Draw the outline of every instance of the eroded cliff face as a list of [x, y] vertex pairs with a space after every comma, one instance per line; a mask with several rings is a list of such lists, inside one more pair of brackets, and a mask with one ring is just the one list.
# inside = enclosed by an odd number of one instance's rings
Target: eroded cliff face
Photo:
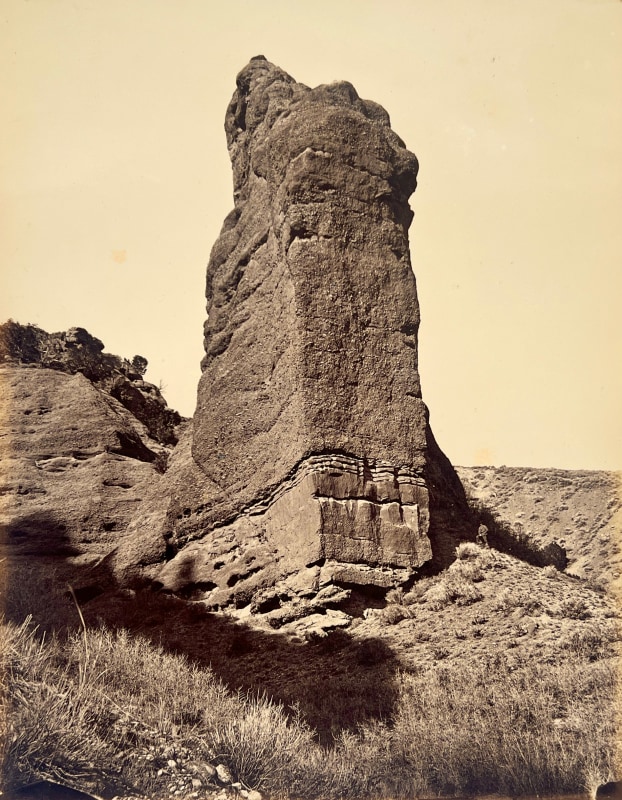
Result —
[[177, 428], [183, 420], [179, 413], [169, 407], [156, 386], [143, 380], [148, 361], [138, 354], [131, 361], [105, 352], [103, 343], [83, 328], [75, 327], [63, 332], [49, 333], [34, 325], [24, 325], [10, 320], [0, 325], [0, 365], [26, 365], [44, 368], [72, 375], [81, 374], [96, 387], [117, 400], [140, 422], [147, 428], [148, 435], [161, 444], [172, 446], [177, 443]]
[[[103, 352], [103, 344], [80, 327], [52, 335], [34, 326], [10, 322], [0, 325], [0, 552], [0, 606], [5, 601], [7, 614], [21, 593], [20, 578], [25, 571], [43, 585], [60, 571], [83, 601], [114, 586], [114, 560], [119, 547], [128, 557], [135, 549], [132, 529], [128, 527], [146, 497], [157, 486], [183, 419], [167, 406], [156, 387], [144, 381], [140, 372], [146, 361], [134, 358], [132, 362]], [[139, 545], [140, 557], [145, 558], [145, 544]], [[162, 557], [159, 541], [154, 558]]]
[[379, 105], [360, 99], [352, 85], [344, 82], [309, 89], [259, 56], [240, 72], [225, 124], [233, 171], [235, 204], [211, 253], [207, 281], [208, 318], [205, 327], [205, 355], [192, 436], [182, 444], [167, 479], [174, 488], [163, 525], [170, 553], [177, 552], [157, 577], [166, 589], [198, 595], [216, 603], [249, 603], [259, 589], [308, 569], [311, 592], [326, 583], [389, 585], [402, 583], [430, 560], [446, 561], [458, 538], [468, 535], [469, 515], [460, 482], [433, 439], [421, 393], [417, 362], [419, 307], [408, 247], [408, 231], [413, 215], [407, 200], [416, 187], [417, 161], [390, 127], [388, 115]]

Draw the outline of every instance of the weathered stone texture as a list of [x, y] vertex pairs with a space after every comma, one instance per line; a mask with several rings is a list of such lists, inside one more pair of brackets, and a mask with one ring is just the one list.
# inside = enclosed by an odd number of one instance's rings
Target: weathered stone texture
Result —
[[[82, 589], [86, 583], [100, 591], [112, 584], [117, 549], [125, 553], [119, 572], [128, 572], [128, 557], [135, 555], [133, 571], [166, 556], [160, 533], [155, 542], [144, 536], [138, 548], [131, 523], [143, 501], [159, 482], [170, 451], [162, 442], [176, 441], [180, 415], [168, 408], [156, 387], [143, 381], [139, 370], [146, 366], [145, 359], [126, 360], [103, 352], [103, 344], [81, 327], [51, 335], [35, 326], [9, 322], [0, 325], [0, 560], [10, 585], [14, 566], [26, 559], [34, 572], [62, 570], [83, 600]], [[142, 512], [160, 518], [161, 500]]]
[[206, 353], [195, 422], [193, 456], [208, 476], [244, 504], [282, 480], [307, 454], [338, 451], [395, 465], [423, 466], [425, 418], [417, 370], [417, 331], [419, 315], [415, 283], [409, 260], [407, 231], [412, 215], [406, 200], [416, 184], [417, 161], [388, 126], [388, 116], [377, 106], [361, 100], [347, 82], [309, 90], [266, 61], [254, 59], [238, 78], [238, 89], [227, 112], [227, 137], [233, 164], [236, 211], [229, 217], [208, 267], [208, 320], [206, 326]]
[[145, 427], [128, 413], [118, 401], [98, 389], [82, 374], [70, 375], [56, 370], [8, 365], [0, 367], [1, 400], [0, 405], [0, 498], [0, 529], [2, 544], [9, 545], [11, 553], [28, 553], [32, 555], [77, 555], [88, 552], [101, 557], [119, 544], [149, 485], [157, 476], [153, 463], [164, 448], [148, 437]]
[[141, 356], [136, 356], [131, 361], [105, 352], [103, 343], [83, 328], [75, 327], [63, 332], [49, 333], [34, 325], [24, 325], [10, 320], [0, 325], [0, 364], [28, 364], [70, 374], [82, 374], [95, 386], [116, 399], [137, 419], [147, 427], [149, 435], [162, 444], [171, 445], [177, 442], [176, 428], [183, 420], [177, 412], [169, 408], [157, 387], [142, 379], [148, 362]]
[[[237, 88], [226, 114], [226, 135], [233, 168], [235, 209], [227, 218], [208, 265], [204, 360], [189, 456], [166, 477], [175, 484], [166, 527], [171, 545], [179, 551], [159, 576], [163, 585], [174, 590], [200, 583], [222, 593], [245, 586], [244, 599], [265, 583], [263, 569], [269, 562], [280, 576], [316, 563], [342, 564], [330, 574], [375, 576], [376, 585], [389, 585], [434, 558], [443, 559], [467, 526], [468, 514], [460, 482], [430, 435], [417, 366], [418, 299], [408, 248], [408, 229], [413, 216], [407, 200], [416, 187], [417, 161], [390, 127], [388, 115], [379, 105], [360, 99], [351, 84], [342, 82], [310, 89], [258, 56], [238, 75]], [[248, 564], [237, 576], [220, 564], [215, 541], [225, 537], [236, 553], [231, 562]]]

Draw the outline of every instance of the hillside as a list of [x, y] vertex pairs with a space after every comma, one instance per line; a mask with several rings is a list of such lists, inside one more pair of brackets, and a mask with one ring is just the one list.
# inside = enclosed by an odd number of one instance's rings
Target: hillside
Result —
[[554, 540], [565, 549], [568, 557], [567, 573], [605, 585], [621, 588], [622, 558], [619, 533], [622, 529], [622, 474], [609, 472], [499, 467], [458, 467], [457, 471], [469, 496], [492, 511], [501, 523], [517, 534], [522, 534], [541, 547]]
[[[532, 565], [506, 554], [465, 542], [450, 568], [417, 580], [409, 590], [372, 595], [353, 588], [326, 607], [311, 608], [301, 599], [250, 615], [250, 607], [214, 613], [204, 602], [183, 600], [167, 594], [109, 588], [79, 605], [89, 632], [89, 664], [97, 651], [89, 692], [100, 698], [94, 720], [103, 713], [107, 722], [98, 774], [88, 780], [75, 776], [69, 785], [88, 786], [106, 796], [141, 797], [245, 798], [253, 788], [270, 797], [411, 797], [416, 785], [423, 794], [505, 791], [509, 794], [586, 791], [616, 776], [614, 699], [620, 647], [619, 604], [599, 581]], [[75, 558], [45, 559], [45, 569], [34, 570], [32, 557], [13, 557], [8, 612], [17, 623], [29, 614], [49, 630], [70, 630], [74, 665], [84, 660], [80, 617], [63, 580], [75, 569]], [[185, 690], [187, 663], [223, 690], [222, 700], [207, 705]], [[596, 537], [583, 540], [578, 530], [571, 541], [592, 565], [600, 558], [605, 574], [614, 574], [617, 552], [606, 562]], [[552, 506], [559, 490], [558, 482], [539, 480], [538, 506]], [[484, 492], [507, 484], [507, 470], [486, 469], [491, 484], [478, 483]], [[582, 511], [588, 532], [595, 529], [603, 512], [593, 503]], [[81, 761], [61, 747], [56, 756], [69, 776]], [[166, 708], [152, 705], [169, 671], [177, 676], [167, 690]], [[276, 735], [296, 743], [283, 761], [274, 752]], [[467, 737], [489, 737], [490, 754], [471, 750]], [[120, 658], [118, 669], [139, 670], [125, 689], [126, 677], [112, 678], [111, 667]], [[82, 734], [96, 753], [98, 723], [90, 722]], [[262, 698], [263, 711], [246, 705], [244, 697]], [[406, 759], [395, 750], [399, 740], [406, 749], [420, 742]], [[502, 760], [512, 765], [513, 777], [492, 766]], [[612, 485], [615, 476], [596, 473], [595, 482]], [[510, 723], [515, 746], [498, 735]], [[214, 770], [223, 764], [232, 775], [225, 781]], [[13, 709], [28, 726], [27, 707]], [[111, 633], [102, 641], [97, 633], [102, 623]], [[529, 475], [547, 478], [549, 471], [529, 470]], [[253, 730], [250, 740], [237, 741], [244, 730]], [[444, 772], [429, 772], [433, 763], [444, 764]], [[591, 475], [579, 473], [578, 491]], [[407, 709], [418, 707], [420, 722]], [[217, 749], [204, 746], [216, 736]], [[55, 696], [49, 672], [44, 679]]]
[[239, 72], [224, 121], [234, 185], [233, 204], [208, 260], [202, 370], [193, 420], [183, 420], [144, 377], [148, 361], [105, 353], [103, 343], [81, 327], [55, 333], [10, 321], [0, 327], [0, 754], [3, 797], [124, 800], [418, 800], [435, 797], [592, 797], [599, 785], [622, 778], [619, 700], [622, 578], [620, 474], [601, 472], [453, 466], [434, 439], [420, 384], [418, 353], [419, 303], [408, 242], [419, 161], [392, 129], [388, 113], [345, 81], [310, 88], [258, 55]]

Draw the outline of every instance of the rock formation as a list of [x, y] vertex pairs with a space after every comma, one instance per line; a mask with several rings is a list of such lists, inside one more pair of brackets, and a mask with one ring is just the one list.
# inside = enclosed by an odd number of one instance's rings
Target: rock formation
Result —
[[233, 169], [235, 209], [228, 216], [210, 257], [207, 278], [208, 319], [205, 325], [205, 354], [192, 432], [181, 442], [167, 478], [171, 503], [158, 526], [167, 541], [169, 563], [152, 574], [164, 588], [214, 602], [241, 605], [281, 592], [310, 596], [337, 586], [368, 586], [383, 589], [406, 581], [428, 562], [442, 563], [450, 558], [458, 538], [469, 535], [469, 514], [460, 482], [433, 439], [421, 393], [417, 362], [419, 307], [409, 253], [408, 231], [413, 215], [407, 202], [416, 185], [418, 162], [391, 129], [387, 113], [375, 103], [360, 99], [351, 83], [341, 82], [309, 89], [261, 57], [253, 58], [237, 77], [237, 89], [227, 110], [225, 128]]
[[102, 343], [79, 327], [58, 335], [10, 322], [0, 330], [0, 356], [10, 399], [4, 419], [9, 443], [3, 516], [8, 539], [17, 547], [74, 553], [95, 552], [118, 582], [154, 586], [215, 607], [232, 605], [267, 614], [277, 628], [303, 616], [324, 617], [331, 628], [347, 623], [337, 608], [355, 591], [380, 594], [452, 559], [458, 540], [475, 535], [461, 483], [433, 439], [421, 393], [417, 362], [419, 307], [408, 247], [408, 231], [413, 215], [407, 202], [416, 185], [417, 161], [390, 127], [388, 116], [379, 105], [360, 99], [351, 84], [342, 82], [310, 89], [258, 56], [240, 73], [224, 124], [233, 167], [235, 204], [212, 251], [207, 274], [208, 317], [197, 409], [161, 474], [182, 420], [141, 376], [147, 363], [140, 355], [129, 361], [104, 353]]
[[103, 352], [104, 344], [83, 328], [75, 327], [63, 332], [50, 334], [35, 325], [22, 325], [11, 320], [0, 325], [0, 364], [27, 364], [73, 374], [81, 373], [94, 385], [119, 401], [137, 419], [145, 425], [150, 437], [163, 444], [174, 445], [177, 441], [176, 429], [181, 421], [180, 415], [168, 407], [158, 388], [142, 379], [148, 363], [142, 356], [136, 355], [131, 361]]
[[[0, 526], [3, 569], [10, 576], [16, 558], [27, 557], [33, 569], [41, 568], [41, 559], [51, 559], [54, 564], [63, 563], [67, 575], [72, 572], [70, 561], [75, 560], [76, 589], [89, 580], [87, 567], [111, 555], [123, 542], [126, 530], [151, 485], [160, 477], [171, 449], [164, 444], [175, 440], [182, 418], [168, 407], [156, 387], [145, 382], [135, 367], [144, 367], [144, 360], [133, 358], [134, 363], [103, 352], [103, 344], [79, 327], [63, 333], [49, 334], [37, 327], [10, 322], [0, 326]], [[128, 410], [127, 397], [137, 412]], [[107, 577], [111, 579], [111, 566], [107, 566]]]

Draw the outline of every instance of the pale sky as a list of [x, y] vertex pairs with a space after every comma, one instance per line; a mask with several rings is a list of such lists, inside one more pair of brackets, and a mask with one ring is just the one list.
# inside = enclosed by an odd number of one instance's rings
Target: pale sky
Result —
[[138, 353], [149, 359], [148, 380], [164, 383], [167, 401], [186, 415], [193, 414], [202, 352], [205, 266], [223, 220], [232, 206], [232, 181], [222, 122], [239, 71], [253, 55], [262, 54], [308, 86], [348, 79], [362, 97], [380, 102], [390, 114], [393, 128], [420, 160], [419, 187], [410, 201], [416, 216], [409, 234], [422, 314], [419, 345], [422, 386], [436, 438], [453, 463], [596, 469], [622, 468], [622, 336], [620, 328], [622, 289], [622, 3], [616, 0], [319, 0], [310, 3], [288, 0], [4, 0], [0, 9], [0, 177], [2, 275], [0, 318], [35, 323], [52, 332], [80, 325], [104, 341], [107, 351], [130, 357]]

